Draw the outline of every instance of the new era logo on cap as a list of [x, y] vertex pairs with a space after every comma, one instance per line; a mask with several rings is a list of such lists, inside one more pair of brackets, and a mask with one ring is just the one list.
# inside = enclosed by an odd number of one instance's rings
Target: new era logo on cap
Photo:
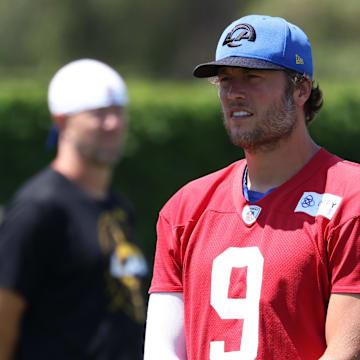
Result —
[[215, 61], [210, 62], [198, 65], [194, 70], [194, 75], [198, 77], [207, 77], [216, 76], [218, 71], [219, 66], [236, 66], [261, 69], [290, 69], [308, 75], [311, 79], [313, 75], [312, 55], [310, 43], [305, 33], [297, 26], [288, 22], [284, 18], [256, 15], [250, 15], [239, 19], [228, 26], [220, 37], [217, 48]]
[[304, 60], [297, 54], [295, 55], [296, 63], [297, 64], [304, 64]]

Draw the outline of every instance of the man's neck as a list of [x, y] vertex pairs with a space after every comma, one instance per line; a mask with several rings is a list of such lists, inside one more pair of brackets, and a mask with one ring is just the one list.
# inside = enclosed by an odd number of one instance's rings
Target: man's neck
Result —
[[65, 159], [59, 155], [52, 163], [51, 167], [76, 184], [95, 198], [100, 199], [106, 198], [112, 174], [112, 168], [108, 166], [104, 166], [95, 164], [90, 164], [78, 158]]
[[272, 188], [280, 186], [288, 180], [304, 167], [317, 152], [320, 148], [307, 134], [300, 142], [293, 139], [284, 140], [279, 146], [270, 151], [245, 152], [248, 168], [248, 172], [247, 185], [250, 190], [261, 192], [265, 192]]

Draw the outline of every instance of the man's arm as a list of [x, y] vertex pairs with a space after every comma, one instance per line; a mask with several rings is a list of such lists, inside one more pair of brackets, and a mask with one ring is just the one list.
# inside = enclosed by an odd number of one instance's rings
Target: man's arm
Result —
[[11, 359], [14, 351], [15, 346], [17, 341], [21, 319], [26, 305], [24, 298], [12, 291], [0, 287], [0, 360], [7, 360]]
[[150, 295], [148, 307], [145, 342], [144, 360], [158, 360], [162, 359], [171, 360], [187, 360], [185, 342], [184, 319], [184, 306], [182, 293], [154, 293]]
[[360, 294], [332, 294], [329, 302], [326, 321], [326, 335], [327, 349], [323, 355], [319, 360], [355, 360], [360, 359]]

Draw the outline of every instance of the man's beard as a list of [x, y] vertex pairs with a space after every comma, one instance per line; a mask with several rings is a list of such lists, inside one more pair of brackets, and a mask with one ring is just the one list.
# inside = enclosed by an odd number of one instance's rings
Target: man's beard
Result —
[[224, 126], [233, 144], [242, 148], [248, 152], [252, 153], [259, 152], [266, 152], [274, 150], [278, 145], [280, 140], [286, 139], [290, 136], [297, 125], [296, 112], [296, 107], [294, 103], [292, 92], [286, 90], [281, 100], [272, 104], [260, 118], [257, 118], [257, 122], [255, 128], [246, 132], [241, 129], [241, 123], [238, 128], [229, 125], [227, 122], [224, 115]]
[[87, 162], [102, 166], [114, 166], [119, 162], [122, 155], [122, 147], [112, 148], [114, 149], [104, 148], [94, 148], [91, 146], [83, 145], [85, 144], [76, 143], [75, 145], [79, 153], [83, 158]]

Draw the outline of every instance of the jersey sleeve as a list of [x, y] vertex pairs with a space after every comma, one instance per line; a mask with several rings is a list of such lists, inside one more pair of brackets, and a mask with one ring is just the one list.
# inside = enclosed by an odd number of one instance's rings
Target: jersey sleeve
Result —
[[[149, 292], [183, 292], [183, 287], [185, 280], [185, 276], [183, 270], [183, 266], [186, 257], [189, 253], [188, 245], [195, 227], [211, 201], [216, 202], [219, 198], [223, 204], [223, 193], [227, 194], [232, 187], [234, 174], [236, 174], [237, 162], [226, 168], [210, 174], [190, 182], [185, 185], [176, 192], [165, 205], [160, 213], [157, 225], [157, 241], [154, 265], [153, 277]], [[186, 278], [191, 275], [187, 271]]]
[[360, 217], [354, 217], [338, 226], [331, 232], [329, 241], [328, 242], [328, 250], [331, 287], [331, 293], [360, 293]]
[[50, 240], [49, 237], [44, 236], [44, 230], [48, 225], [48, 220], [44, 215], [43, 210], [35, 204], [30, 202], [15, 201], [6, 211], [0, 227], [0, 287], [12, 289], [28, 299], [34, 294], [39, 283], [44, 275], [44, 269], [41, 271], [44, 249], [44, 240]]
[[180, 251], [180, 247], [179, 230], [181, 233], [181, 227], [172, 226], [167, 218], [161, 213], [160, 213], [157, 225], [157, 241], [153, 275], [152, 282], [150, 288], [149, 293], [160, 292], [183, 292], [182, 275], [182, 269]]

